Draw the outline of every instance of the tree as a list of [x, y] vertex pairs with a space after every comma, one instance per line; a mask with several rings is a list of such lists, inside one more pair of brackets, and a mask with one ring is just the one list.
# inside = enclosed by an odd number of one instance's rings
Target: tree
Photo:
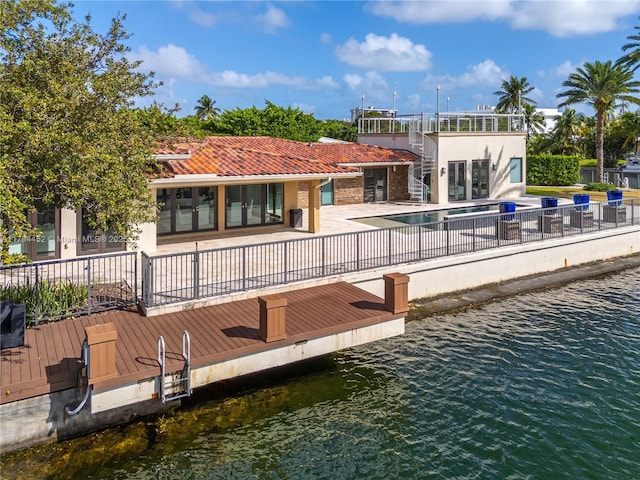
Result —
[[586, 121], [584, 115], [577, 113], [575, 109], [567, 108], [560, 116], [556, 117], [556, 125], [552, 133], [553, 146], [554, 153], [565, 155], [584, 155], [582, 144], [584, 137], [589, 130], [586, 125]]
[[264, 109], [260, 110], [254, 106], [247, 109], [239, 109], [227, 110], [216, 120], [206, 126], [214, 133], [236, 136], [269, 136], [305, 142], [318, 140], [321, 135], [320, 123], [310, 114], [304, 113], [298, 109], [289, 107], [285, 108], [278, 106], [266, 100]]
[[[631, 41], [623, 45], [622, 48], [623, 52], [627, 52], [623, 56], [616, 61], [616, 65], [631, 68], [634, 72], [640, 65], [640, 34], [636, 33], [628, 36], [627, 39]], [[634, 29], [638, 32], [640, 32], [640, 26], [635, 26]]]
[[509, 80], [502, 80], [502, 89], [492, 93], [500, 97], [498, 102], [495, 108], [496, 112], [503, 113], [521, 113], [523, 105], [527, 104], [532, 106], [536, 106], [536, 102], [526, 96], [535, 89], [529, 83], [526, 77], [518, 78], [512, 75]]
[[537, 111], [535, 106], [527, 103], [523, 104], [522, 113], [524, 115], [524, 119], [527, 135], [527, 140], [530, 138], [532, 133], [535, 134], [544, 131], [545, 127], [545, 119], [543, 113]]
[[147, 173], [156, 166], [150, 154], [154, 140], [148, 129], [142, 127], [132, 107], [134, 99], [151, 95], [155, 86], [151, 75], [138, 71], [140, 63], [127, 60], [125, 42], [129, 36], [123, 27], [124, 16], [115, 17], [105, 35], [94, 32], [88, 16], [83, 23], [73, 20], [70, 4], [60, 4], [53, 0], [32, 1], [15, 0], [3, 2], [0, 8], [0, 98], [0, 171], [1, 211], [0, 237], [5, 250], [9, 232], [20, 233], [30, 230], [26, 213], [34, 210], [37, 201], [48, 207], [81, 209], [91, 227], [116, 232], [135, 240], [135, 225], [155, 218], [155, 203], [147, 183]]
[[201, 120], [210, 120], [216, 118], [220, 112], [220, 108], [215, 106], [216, 101], [211, 99], [208, 95], [204, 95], [198, 100], [198, 105], [194, 108], [196, 112], [195, 116]]
[[616, 106], [616, 102], [621, 101], [640, 104], [640, 100], [634, 95], [639, 92], [640, 82], [633, 79], [633, 72], [629, 67], [618, 64], [614, 64], [610, 61], [603, 62], [597, 61], [593, 63], [585, 63], [583, 67], [578, 68], [576, 72], [569, 75], [568, 79], [563, 82], [564, 91], [557, 94], [557, 98], [564, 98], [559, 107], [583, 103], [592, 105], [596, 112], [596, 130], [595, 141], [597, 165], [597, 179], [602, 183], [604, 176], [604, 131], [607, 114]]
[[326, 120], [320, 124], [323, 136], [344, 141], [353, 142], [357, 142], [357, 126], [348, 121], [336, 120]]

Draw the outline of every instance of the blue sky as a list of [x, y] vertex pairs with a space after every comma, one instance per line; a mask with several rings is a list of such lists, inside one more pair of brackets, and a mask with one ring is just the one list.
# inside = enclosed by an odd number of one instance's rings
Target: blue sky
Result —
[[509, 76], [526, 77], [535, 89], [531, 96], [541, 108], [556, 108], [558, 101], [556, 97], [568, 75], [585, 62], [615, 60], [623, 54], [621, 48], [640, 23], [640, 1], [628, 0], [541, 0], [353, 1], [272, 1], [199, 2], [175, 1], [79, 1], [73, 9], [78, 19], [91, 12], [93, 26], [104, 33], [110, 19], [119, 12], [126, 14], [125, 28], [133, 35], [128, 41], [131, 58], [142, 60], [144, 70], [152, 70], [163, 83], [154, 99], [170, 107], [177, 103], [183, 108], [179, 115], [191, 114], [201, 95], [208, 94], [221, 109], [264, 107], [265, 99], [283, 107], [292, 106], [323, 120], [349, 118], [351, 108], [361, 107], [363, 94], [365, 107], [392, 108], [394, 100], [399, 114], [435, 112], [438, 84], [441, 111], [474, 110], [478, 104], [494, 105], [498, 97], [493, 94]]

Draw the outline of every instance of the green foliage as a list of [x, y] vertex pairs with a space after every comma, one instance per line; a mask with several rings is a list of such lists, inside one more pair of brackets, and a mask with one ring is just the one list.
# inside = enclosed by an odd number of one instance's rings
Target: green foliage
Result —
[[616, 190], [615, 186], [609, 183], [605, 183], [596, 182], [592, 183], [588, 183], [582, 188], [587, 191], [601, 192], [605, 192], [609, 190]]
[[9, 300], [17, 304], [25, 304], [27, 318], [35, 318], [37, 305], [39, 314], [48, 314], [54, 316], [62, 316], [73, 314], [75, 310], [87, 305], [89, 291], [87, 286], [79, 285], [69, 281], [56, 281], [42, 280], [35, 284], [28, 280], [25, 284], [0, 287], [0, 299]]
[[15, 265], [20, 264], [31, 263], [31, 258], [24, 254], [10, 254], [4, 251], [0, 253], [0, 265]]
[[540, 155], [532, 155], [527, 157], [527, 184], [534, 185], [550, 185], [555, 186], [568, 185], [572, 185], [578, 182], [580, 178], [579, 173], [580, 166], [579, 163], [580, 159], [575, 156], [561, 156], [546, 154]]
[[166, 108], [162, 105], [154, 102], [151, 106], [144, 108], [140, 108], [134, 109], [140, 123], [146, 128], [150, 130], [156, 139], [175, 138], [189, 138], [193, 137], [200, 138], [204, 137], [208, 133], [204, 128], [205, 123], [197, 117], [190, 116], [178, 118], [174, 115], [181, 110], [177, 103], [173, 108]]
[[216, 134], [236, 136], [269, 136], [305, 142], [316, 141], [321, 137], [321, 123], [311, 115], [290, 107], [284, 108], [265, 100], [266, 106], [262, 111], [254, 106], [247, 109], [240, 109], [226, 110], [216, 119], [206, 124], [205, 128]]
[[337, 120], [327, 120], [321, 123], [321, 134], [326, 137], [351, 142], [357, 142], [357, 126], [349, 122]]
[[156, 85], [150, 75], [139, 71], [140, 62], [130, 62], [126, 56], [128, 49], [125, 44], [129, 36], [123, 28], [124, 16], [114, 18], [106, 34], [95, 33], [88, 17], [83, 24], [74, 20], [70, 4], [59, 4], [52, 0], [11, 0], [0, 4], [0, 94], [0, 191], [1, 239], [10, 229], [18, 236], [30, 230], [26, 215], [38, 200], [46, 207], [82, 208], [91, 227], [109, 230], [133, 239], [136, 235], [133, 225], [155, 219], [155, 204], [147, 184], [147, 173], [155, 166], [150, 152], [155, 141], [149, 129], [144, 127], [131, 107], [134, 100], [151, 95]]

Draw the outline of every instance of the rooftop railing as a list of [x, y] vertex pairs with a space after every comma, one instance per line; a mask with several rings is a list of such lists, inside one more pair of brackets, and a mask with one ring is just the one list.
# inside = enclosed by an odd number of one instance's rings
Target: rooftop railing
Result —
[[469, 133], [498, 133], [525, 132], [524, 116], [519, 114], [504, 114], [473, 112], [455, 112], [456, 113], [421, 114], [391, 117], [366, 117], [358, 119], [358, 134], [400, 134], [408, 133], [412, 124], [415, 129], [423, 133], [444, 132]]

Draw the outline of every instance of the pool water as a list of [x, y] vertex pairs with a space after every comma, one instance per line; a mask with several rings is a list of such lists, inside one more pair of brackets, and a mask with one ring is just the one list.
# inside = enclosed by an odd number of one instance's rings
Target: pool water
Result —
[[453, 215], [488, 212], [489, 211], [499, 211], [499, 204], [485, 205], [442, 210], [436, 210], [390, 215], [353, 219], [362, 223], [373, 224], [377, 222], [382, 222], [386, 221], [395, 222], [408, 225], [419, 225], [444, 221], [446, 217]]

